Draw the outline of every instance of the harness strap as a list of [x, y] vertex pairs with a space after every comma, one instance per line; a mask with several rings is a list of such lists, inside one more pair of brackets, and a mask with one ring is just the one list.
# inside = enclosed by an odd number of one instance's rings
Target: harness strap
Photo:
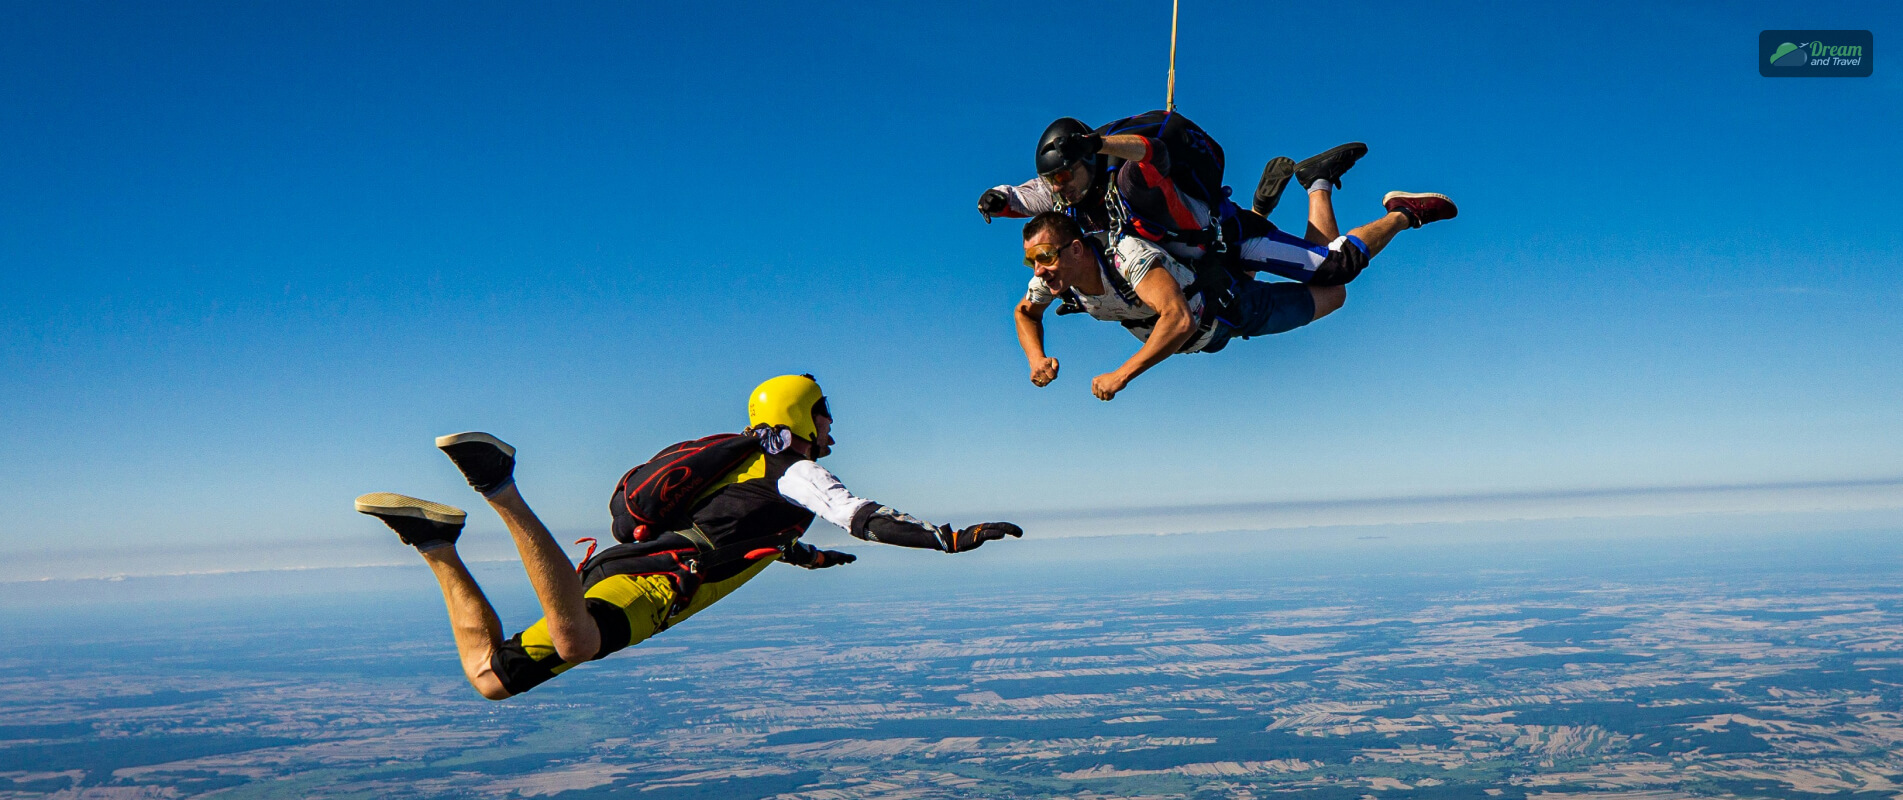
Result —
[[[701, 576], [704, 571], [714, 567], [740, 560], [749, 560], [764, 545], [769, 545], [766, 549], [779, 550], [777, 542], [781, 535], [777, 534], [749, 539], [722, 547], [715, 547], [707, 533], [695, 524], [686, 529], [675, 531], [694, 546], [694, 554], [685, 560], [686, 575], [676, 575], [677, 596], [668, 613], [670, 617], [687, 609], [703, 582]], [[675, 562], [681, 563], [680, 556], [674, 555]]]
[[[1189, 265], [1196, 277], [1183, 291], [1186, 298], [1201, 294], [1205, 296], [1205, 317], [1210, 309], [1212, 299], [1226, 309], [1230, 298], [1233, 279], [1219, 254], [1213, 253]], [[1098, 258], [1100, 269], [1107, 284], [1129, 305], [1140, 306], [1142, 301], [1131, 285], [1105, 256], [1106, 244], [1095, 235], [1088, 237]], [[1075, 290], [1067, 289], [1067, 295], [1073, 295]], [[1222, 296], [1219, 298], [1211, 298], [1212, 293]]]
[[[1197, 276], [1183, 291], [1185, 298], [1203, 295], [1204, 306], [1196, 329], [1182, 346], [1187, 347], [1204, 338], [1234, 307], [1234, 282], [1220, 254], [1213, 252], [1191, 267]], [[1107, 262], [1105, 255], [1106, 245], [1100, 234], [1086, 237], [1097, 257], [1104, 279], [1127, 305], [1142, 307], [1141, 299], [1120, 272]], [[1154, 319], [1154, 315], [1140, 320], [1120, 320], [1125, 329], [1141, 328]], [[1067, 289], [1066, 306], [1074, 298], [1074, 289]], [[1059, 313], [1066, 313], [1060, 306]]]
[[676, 532], [694, 544], [697, 553], [689, 563], [689, 571], [697, 574], [703, 570], [735, 561], [746, 560], [749, 554], [780, 539], [783, 532], [749, 539], [721, 547], [715, 547], [705, 532], [696, 524], [687, 529]]
[[[1198, 326], [1184, 342], [1177, 352], [1186, 352], [1186, 348], [1199, 341], [1206, 335], [1210, 333], [1221, 320], [1218, 316], [1209, 310], [1206, 302], [1206, 308]], [[1118, 322], [1127, 329], [1132, 330], [1145, 327], [1154, 321], [1157, 317], [1151, 317], [1140, 320], [1122, 320]]]
[[1116, 294], [1127, 304], [1133, 306], [1141, 306], [1142, 302], [1134, 289], [1109, 260], [1106, 256], [1108, 245], [1108, 234], [1093, 234], [1085, 237], [1095, 255], [1103, 278]]

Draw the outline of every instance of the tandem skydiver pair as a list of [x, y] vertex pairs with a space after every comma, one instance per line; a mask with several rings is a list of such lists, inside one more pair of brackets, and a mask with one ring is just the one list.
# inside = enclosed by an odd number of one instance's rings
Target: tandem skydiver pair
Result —
[[625, 475], [610, 500], [616, 545], [589, 554], [578, 569], [529, 507], [514, 483], [515, 449], [489, 433], [471, 432], [440, 437], [435, 442], [506, 523], [545, 617], [506, 641], [499, 618], [455, 550], [467, 516], [459, 508], [392, 493], [373, 493], [357, 498], [356, 510], [379, 518], [419, 551], [439, 581], [465, 676], [482, 697], [498, 700], [520, 694], [581, 663], [603, 657], [640, 642], [696, 614], [737, 589], [776, 560], [815, 570], [853, 562], [855, 555], [807, 546], [799, 539], [819, 516], [865, 541], [954, 553], [969, 552], [989, 541], [1023, 535], [1020, 527], [1008, 522], [979, 523], [956, 531], [853, 495], [838, 478], [816, 462], [831, 452], [831, 413], [823, 392], [810, 375], [784, 375], [765, 381], [748, 396], [748, 429], [675, 444]]
[[[1092, 129], [1071, 117], [1053, 121], [1038, 141], [1035, 164], [1039, 176], [1023, 184], [997, 186], [982, 193], [977, 207], [988, 223], [994, 216], [1031, 218], [1023, 230], [1025, 262], [1035, 273], [1013, 316], [1034, 385], [1045, 386], [1057, 377], [1059, 362], [1044, 351], [1043, 314], [1050, 305], [1061, 302], [1057, 314], [1084, 312], [1096, 319], [1119, 322], [1144, 344], [1116, 370], [1093, 378], [1092, 393], [1110, 401], [1136, 377], [1175, 353], [1221, 351], [1233, 339], [1285, 333], [1334, 312], [1345, 304], [1346, 287], [1400, 231], [1457, 216], [1457, 206], [1441, 193], [1389, 192], [1383, 199], [1384, 215], [1343, 235], [1337, 229], [1331, 195], [1345, 174], [1368, 150], [1364, 143], [1345, 144], [1298, 163], [1280, 156], [1266, 166], [1249, 210], [1235, 206], [1222, 183], [1225, 164], [1221, 146], [1195, 123], [1172, 111], [1151, 111]], [[1309, 191], [1306, 237], [1287, 235], [1267, 220], [1291, 177]], [[1255, 277], [1263, 271], [1294, 282], [1265, 282]]]

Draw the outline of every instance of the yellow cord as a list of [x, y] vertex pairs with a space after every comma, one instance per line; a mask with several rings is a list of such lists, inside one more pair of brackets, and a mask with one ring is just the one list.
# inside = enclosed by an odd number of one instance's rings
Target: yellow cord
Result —
[[1174, 94], [1176, 79], [1175, 69], [1177, 36], [1177, 18], [1181, 0], [1172, 0], [1172, 24], [1170, 54], [1170, 61], [1168, 75], [1168, 83], [1166, 101], [1166, 111], [1175, 111]]

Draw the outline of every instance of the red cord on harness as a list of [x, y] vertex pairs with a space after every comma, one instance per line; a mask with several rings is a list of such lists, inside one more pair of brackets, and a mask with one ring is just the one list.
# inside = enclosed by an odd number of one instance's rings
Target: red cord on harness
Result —
[[[588, 548], [581, 562], [583, 566], [592, 557], [595, 552], [598, 541], [595, 537], [583, 537], [575, 541], [575, 544], [588, 543]], [[579, 575], [582, 571], [583, 567], [579, 564], [576, 569]]]

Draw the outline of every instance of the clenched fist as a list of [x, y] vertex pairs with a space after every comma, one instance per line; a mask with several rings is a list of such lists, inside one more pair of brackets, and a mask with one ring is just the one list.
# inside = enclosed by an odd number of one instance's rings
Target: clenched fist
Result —
[[1045, 357], [1032, 362], [1030, 379], [1037, 387], [1043, 387], [1051, 383], [1058, 376], [1059, 368], [1059, 363], [1056, 358]]

